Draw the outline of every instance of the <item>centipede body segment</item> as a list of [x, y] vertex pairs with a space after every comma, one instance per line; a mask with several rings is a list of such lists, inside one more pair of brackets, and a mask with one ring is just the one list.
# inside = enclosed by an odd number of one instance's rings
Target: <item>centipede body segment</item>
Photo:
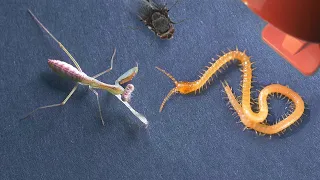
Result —
[[[166, 75], [174, 82], [175, 86], [164, 99], [160, 107], [160, 113], [163, 109], [165, 104], [174, 93], [187, 94], [199, 91], [206, 85], [212, 81], [212, 76], [224, 69], [227, 64], [234, 60], [238, 60], [242, 68], [241, 71], [243, 73], [242, 86], [242, 95], [240, 103], [238, 101], [232, 92], [230, 87], [227, 83], [223, 83], [224, 88], [228, 98], [232, 106], [235, 110], [240, 118], [241, 122], [248, 128], [264, 134], [274, 134], [282, 132], [297, 121], [298, 121], [303, 114], [305, 108], [303, 99], [299, 95], [291, 89], [280, 84], [272, 84], [262, 89], [257, 100], [258, 108], [259, 112], [253, 112], [251, 105], [252, 71], [252, 63], [249, 56], [247, 56], [245, 52], [242, 52], [237, 49], [226, 53], [213, 62], [210, 62], [210, 66], [207, 66], [206, 69], [199, 79], [191, 82], [185, 81], [178, 81], [170, 74], [164, 70], [158, 67], [155, 67]], [[294, 109], [292, 113], [274, 125], [268, 125], [266, 119], [268, 115], [269, 111], [267, 100], [268, 96], [273, 93], [279, 93], [289, 98], [294, 103]]]

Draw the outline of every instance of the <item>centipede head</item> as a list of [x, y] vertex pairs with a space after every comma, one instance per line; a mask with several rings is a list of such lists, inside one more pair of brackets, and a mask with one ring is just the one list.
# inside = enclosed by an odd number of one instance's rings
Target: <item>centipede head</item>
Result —
[[179, 92], [177, 88], [179, 84], [177, 80], [170, 74], [164, 70], [158, 67], [155, 68], [157, 69], [163, 73], [171, 79], [174, 83], [176, 87], [171, 90], [164, 99], [160, 107], [159, 113], [160, 112], [161, 112], [166, 102], [170, 97], [171, 96], [176, 93]]
[[165, 103], [169, 98], [171, 96], [176, 93], [184, 94], [188, 94], [195, 91], [199, 88], [197, 84], [197, 83], [194, 82], [178, 81], [170, 74], [164, 70], [158, 67], [156, 67], [156, 68], [167, 76], [174, 82], [175, 86], [168, 94], [163, 101], [162, 105], [161, 103], [160, 111], [160, 113]]

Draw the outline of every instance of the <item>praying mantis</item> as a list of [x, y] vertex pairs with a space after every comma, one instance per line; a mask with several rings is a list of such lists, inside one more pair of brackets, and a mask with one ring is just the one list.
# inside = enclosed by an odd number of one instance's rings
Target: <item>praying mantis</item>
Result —
[[88, 86], [91, 91], [96, 95], [99, 111], [101, 122], [104, 127], [105, 123], [103, 119], [102, 112], [99, 100], [99, 93], [94, 89], [100, 89], [105, 90], [114, 95], [123, 103], [126, 105], [126, 106], [144, 125], [146, 128], [148, 126], [148, 122], [146, 118], [141, 114], [134, 110], [129, 103], [131, 97], [131, 93], [135, 90], [133, 84], [129, 84], [124, 88], [120, 86], [132, 80], [134, 76], [138, 73], [138, 64], [134, 67], [130, 69], [118, 78], [113, 85], [105, 83], [96, 79], [97, 78], [106, 73], [111, 71], [113, 67], [113, 62], [116, 52], [115, 48], [110, 61], [110, 68], [106, 70], [91, 77], [84, 73], [78, 63], [75, 59], [64, 46], [61, 42], [56, 39], [51, 33], [38, 19], [32, 12], [32, 11], [28, 9], [28, 12], [41, 28], [53, 39], [70, 59], [74, 63], [75, 67], [63, 61], [49, 59], [48, 62], [49, 67], [56, 73], [63, 77], [70, 79], [76, 82], [76, 84], [67, 96], [61, 103], [43, 106], [37, 108], [32, 111], [23, 118], [21, 119], [25, 119], [38, 110], [43, 109], [61, 106], [65, 105], [70, 98], [79, 86], [80, 85]]

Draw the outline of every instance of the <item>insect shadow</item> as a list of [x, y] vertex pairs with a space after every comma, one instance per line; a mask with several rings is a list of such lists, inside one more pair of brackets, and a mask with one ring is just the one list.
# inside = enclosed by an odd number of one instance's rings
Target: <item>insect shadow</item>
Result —
[[51, 72], [41, 72], [40, 74], [40, 78], [43, 83], [44, 83], [49, 87], [53, 89], [55, 89], [64, 92], [69, 93], [72, 88], [74, 87], [75, 83], [71, 81], [67, 80], [69, 79], [62, 78], [58, 75], [55, 74]]

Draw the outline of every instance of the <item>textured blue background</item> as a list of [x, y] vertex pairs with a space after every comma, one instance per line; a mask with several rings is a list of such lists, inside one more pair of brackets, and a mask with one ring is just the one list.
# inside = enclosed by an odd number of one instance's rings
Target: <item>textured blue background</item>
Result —
[[[261, 40], [261, 31], [266, 24], [238, 0], [207, 0], [195, 3], [191, 0], [183, 0], [170, 13], [175, 21], [191, 17], [191, 19], [177, 25], [174, 39], [170, 41], [154, 40], [154, 35], [147, 29], [133, 31], [127, 26], [140, 26], [140, 22], [128, 12], [122, 1], [98, 0], [94, 1], [74, 0], [36, 1], [2, 0], [0, 4], [0, 86], [1, 90], [0, 129], [0, 179], [204, 179], [318, 179], [320, 175], [319, 170], [320, 156], [319, 131], [320, 127], [319, 94], [320, 76], [319, 72], [311, 77], [304, 77], [288, 63]], [[169, 100], [162, 113], [157, 112], [162, 100], [173, 85], [168, 78], [156, 70], [154, 66], [159, 66], [170, 72], [177, 80], [195, 80], [204, 66], [208, 65], [209, 60], [229, 48], [234, 49], [237, 45], [240, 50], [246, 50], [256, 63], [257, 68], [255, 72], [258, 87], [278, 82], [290, 86], [303, 97], [309, 108], [303, 118], [302, 124], [280, 137], [260, 137], [249, 131], [242, 132], [242, 126], [227, 107], [220, 80], [227, 80], [233, 88], [239, 88], [240, 73], [236, 65], [232, 65], [206, 90], [199, 95], [176, 95]], [[61, 102], [73, 87], [73, 83], [63, 79], [51, 72], [47, 65], [47, 58], [62, 59], [61, 55], [53, 47], [27, 12], [27, 8], [31, 9], [51, 32], [65, 45], [78, 61], [83, 70], [90, 75], [96, 74], [109, 66], [109, 59], [115, 46], [118, 49], [113, 71], [99, 79], [111, 83], [121, 74], [138, 62], [140, 70], [133, 82], [137, 88], [131, 105], [146, 116], [150, 122], [148, 132], [134, 123], [135, 117], [114, 96], [100, 91], [103, 114], [107, 125], [102, 127], [99, 118], [95, 96], [85, 87], [80, 87], [64, 107], [40, 111], [26, 121], [18, 121], [22, 116], [39, 106]], [[285, 106], [279, 100], [272, 100], [272, 118], [279, 118], [284, 111]]]

